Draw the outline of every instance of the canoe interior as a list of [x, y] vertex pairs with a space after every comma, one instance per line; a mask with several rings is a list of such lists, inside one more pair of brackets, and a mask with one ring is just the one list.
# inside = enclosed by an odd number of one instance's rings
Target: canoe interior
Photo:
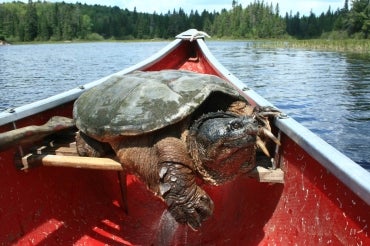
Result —
[[[37, 167], [26, 172], [17, 170], [14, 161], [19, 152], [18, 147], [0, 152], [0, 244], [39, 245], [212, 245], [281, 245], [298, 244], [319, 245], [323, 244], [338, 245], [370, 245], [370, 210], [368, 205], [311, 157], [298, 145], [281, 132], [282, 145], [276, 158], [285, 172], [285, 184], [260, 183], [254, 179], [243, 177], [220, 187], [202, 185], [214, 201], [215, 207], [213, 216], [205, 222], [199, 231], [193, 231], [187, 227], [174, 223], [166, 211], [165, 204], [151, 193], [135, 176], [128, 175], [128, 215], [123, 212], [117, 172], [67, 168]], [[220, 75], [201, 52], [195, 42], [183, 42], [167, 56], [144, 70], [159, 70], [169, 68], [182, 69]], [[52, 109], [21, 119], [15, 123], [17, 127], [44, 124], [52, 115], [71, 116], [73, 101]], [[0, 132], [13, 129], [13, 124], [0, 125]], [[27, 146], [23, 146], [23, 151], [27, 151]]]

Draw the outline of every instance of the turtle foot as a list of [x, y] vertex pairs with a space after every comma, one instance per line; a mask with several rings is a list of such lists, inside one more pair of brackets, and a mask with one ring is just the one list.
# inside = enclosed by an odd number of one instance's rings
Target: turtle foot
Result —
[[161, 195], [168, 205], [168, 209], [177, 222], [184, 224], [188, 224], [193, 230], [197, 230], [201, 225], [213, 212], [213, 202], [206, 192], [197, 185], [196, 186], [194, 173], [187, 167], [180, 164], [165, 162], [167, 163], [162, 163], [159, 169], [160, 182], [159, 189]]

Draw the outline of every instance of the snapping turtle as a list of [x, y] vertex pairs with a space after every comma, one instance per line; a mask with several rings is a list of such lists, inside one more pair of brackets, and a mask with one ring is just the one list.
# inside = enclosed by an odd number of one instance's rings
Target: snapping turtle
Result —
[[136, 72], [126, 75], [114, 77], [82, 94], [74, 104], [73, 115], [79, 130], [76, 138], [78, 153], [83, 156], [102, 156], [110, 147], [115, 152], [124, 169], [136, 175], [157, 195], [165, 201], [172, 216], [180, 223], [187, 223], [192, 229], [196, 229], [213, 213], [213, 202], [206, 192], [196, 182], [196, 176], [213, 185], [218, 185], [231, 180], [241, 173], [246, 173], [255, 167], [255, 154], [258, 141], [260, 146], [262, 137], [273, 135], [265, 128], [269, 126], [265, 116], [247, 103], [234, 88], [221, 78], [187, 71], [165, 70], [152, 72]]

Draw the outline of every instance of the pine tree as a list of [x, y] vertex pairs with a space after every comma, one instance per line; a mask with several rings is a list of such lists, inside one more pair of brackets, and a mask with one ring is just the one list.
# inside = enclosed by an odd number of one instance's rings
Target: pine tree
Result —
[[348, 14], [347, 25], [347, 29], [350, 35], [357, 33], [358, 33], [362, 34], [365, 39], [369, 36], [370, 28], [370, 0], [352, 0], [352, 8]]
[[350, 11], [349, 10], [348, 0], [345, 0], [345, 2], [343, 10], [346, 12]]
[[27, 6], [25, 18], [24, 23], [24, 41], [32, 41], [37, 37], [38, 33], [38, 20], [37, 15], [36, 8], [32, 1], [33, 0], [29, 0]]

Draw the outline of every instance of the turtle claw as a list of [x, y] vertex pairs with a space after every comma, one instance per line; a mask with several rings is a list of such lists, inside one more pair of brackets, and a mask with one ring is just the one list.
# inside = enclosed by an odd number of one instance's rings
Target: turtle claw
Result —
[[194, 199], [192, 199], [187, 203], [175, 206], [172, 209], [170, 206], [169, 210], [172, 216], [180, 223], [187, 224], [192, 230], [197, 231], [201, 226], [203, 221], [211, 215], [213, 210], [213, 203], [209, 196], [201, 189], [200, 188], [196, 190]]
[[254, 116], [259, 123], [260, 127], [256, 143], [259, 148], [265, 155], [269, 157], [271, 156], [268, 150], [266, 145], [269, 140], [272, 140], [275, 144], [280, 146], [281, 144], [280, 140], [271, 132], [271, 127], [270, 123], [269, 118], [277, 116], [281, 114], [281, 111], [271, 106], [263, 106], [261, 107], [255, 107], [253, 112]]
[[273, 134], [271, 131], [263, 127], [261, 128], [264, 135], [270, 139], [276, 144], [280, 146], [281, 144], [280, 140], [274, 135]]
[[257, 145], [267, 157], [270, 157], [270, 154], [265, 144], [266, 143], [259, 138], [261, 137], [257, 137], [256, 145], [257, 143]]
[[276, 108], [272, 106], [257, 106], [259, 107], [255, 107], [255, 112], [256, 112], [262, 116], [267, 116], [265, 117], [271, 116], [275, 116], [281, 114], [281, 111]]
[[[208, 218], [212, 213], [213, 209], [213, 203], [212, 201], [207, 194], [202, 194], [204, 195], [199, 195], [194, 203], [194, 205], [192, 209], [190, 209], [190, 213], [188, 213], [187, 218], [188, 218], [187, 222], [188, 226], [192, 228], [192, 230], [197, 231], [198, 229], [201, 225], [204, 218]], [[205, 193], [203, 190], [201, 192]]]

